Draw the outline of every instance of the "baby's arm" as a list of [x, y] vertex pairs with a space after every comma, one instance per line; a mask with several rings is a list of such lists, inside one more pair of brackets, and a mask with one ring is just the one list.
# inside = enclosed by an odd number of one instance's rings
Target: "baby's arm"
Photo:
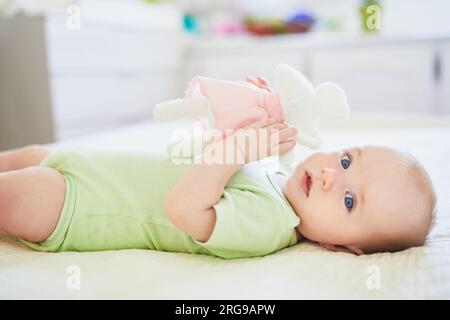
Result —
[[197, 240], [203, 242], [207, 241], [212, 233], [215, 224], [216, 216], [213, 206], [219, 201], [224, 191], [225, 186], [230, 178], [238, 171], [239, 171], [244, 164], [207, 164], [203, 162], [198, 164], [192, 164], [187, 170], [184, 175], [180, 178], [166, 197], [165, 208], [168, 217], [174, 225]]
[[[244, 148], [238, 147], [233, 142], [226, 144], [231, 139], [235, 139], [233, 134], [208, 146], [223, 155], [224, 146], [231, 146], [235, 148], [234, 152], [241, 152], [240, 155], [244, 157], [245, 161], [230, 163], [216, 163], [208, 164], [203, 162], [192, 164], [180, 178], [168, 194], [165, 200], [165, 211], [170, 221], [177, 227], [198, 241], [206, 242], [212, 234], [216, 220], [216, 213], [213, 206], [218, 203], [224, 192], [226, 185], [231, 177], [246, 163], [258, 160], [261, 153], [253, 149], [251, 151], [247, 143]], [[279, 132], [279, 139], [265, 139], [267, 152], [266, 156], [271, 156], [276, 152], [283, 154], [292, 148], [296, 143], [292, 138], [296, 133], [295, 129], [289, 128], [278, 119], [270, 119], [261, 121], [243, 129], [244, 130], [249, 128], [266, 130], [257, 130], [259, 140], [263, 132], [270, 132], [271, 136]], [[255, 141], [260, 148], [264, 145]], [[210, 155], [211, 148], [208, 152]]]

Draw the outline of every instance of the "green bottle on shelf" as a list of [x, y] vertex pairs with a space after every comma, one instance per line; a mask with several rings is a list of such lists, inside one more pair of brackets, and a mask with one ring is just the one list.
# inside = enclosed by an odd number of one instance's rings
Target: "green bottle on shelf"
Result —
[[378, 32], [381, 28], [381, 5], [379, 0], [363, 0], [360, 7], [360, 14], [363, 32]]

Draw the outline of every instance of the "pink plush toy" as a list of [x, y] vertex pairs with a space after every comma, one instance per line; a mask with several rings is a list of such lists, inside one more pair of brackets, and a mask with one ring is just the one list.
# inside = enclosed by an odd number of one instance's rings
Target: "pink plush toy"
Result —
[[267, 83], [259, 77], [261, 82], [243, 82], [244, 81], [235, 82], [198, 76], [191, 80], [186, 93], [186, 99], [198, 99], [207, 98], [210, 105], [210, 110], [214, 117], [210, 119], [213, 127], [221, 130], [241, 128], [247, 125], [260, 120], [282, 116], [283, 114], [278, 93], [270, 91], [267, 86], [263, 88], [262, 83]]
[[[177, 99], [157, 104], [154, 109], [153, 114], [155, 120], [171, 120], [188, 116], [201, 117], [206, 116], [209, 123], [209, 127], [221, 130], [224, 138], [234, 131], [226, 129], [238, 129], [260, 120], [282, 116], [284, 116], [286, 124], [297, 128], [298, 132], [296, 141], [311, 148], [318, 148], [322, 142], [317, 128], [318, 118], [344, 118], [348, 116], [349, 110], [343, 90], [335, 84], [330, 82], [324, 83], [314, 88], [308, 79], [296, 70], [285, 64], [280, 64], [275, 70], [275, 91], [272, 90], [265, 79], [259, 77], [255, 79], [247, 78], [247, 81], [229, 81], [198, 76], [193, 78], [189, 84], [183, 99]], [[282, 162], [289, 165], [293, 158], [293, 149], [282, 157]], [[191, 150], [192, 140], [183, 140], [169, 146], [169, 153], [175, 144], [186, 143], [186, 150]], [[208, 137], [197, 137], [203, 141], [208, 140]], [[206, 130], [208, 125], [203, 125]], [[208, 135], [207, 129], [204, 134]]]

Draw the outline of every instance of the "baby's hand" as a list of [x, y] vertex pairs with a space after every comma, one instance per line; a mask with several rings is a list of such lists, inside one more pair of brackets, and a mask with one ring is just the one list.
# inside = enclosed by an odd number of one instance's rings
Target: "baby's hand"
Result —
[[241, 152], [245, 159], [245, 163], [247, 163], [260, 160], [266, 157], [277, 155], [282, 155], [292, 149], [296, 145], [295, 137], [297, 133], [297, 129], [292, 127], [288, 127], [281, 116], [280, 118], [262, 120], [254, 123], [243, 128], [238, 129], [230, 136], [226, 139], [234, 139], [239, 151]]

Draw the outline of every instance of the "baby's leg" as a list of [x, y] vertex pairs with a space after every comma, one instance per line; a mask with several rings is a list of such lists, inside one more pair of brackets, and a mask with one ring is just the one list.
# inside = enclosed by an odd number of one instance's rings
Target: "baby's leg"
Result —
[[66, 189], [64, 177], [59, 172], [52, 168], [31, 166], [27, 168], [0, 173], [0, 230], [8, 234], [19, 237], [31, 242], [41, 242], [49, 237], [57, 225], [64, 202]]
[[16, 170], [39, 164], [45, 157], [48, 153], [48, 149], [41, 145], [35, 145], [28, 145], [23, 147], [5, 151], [0, 151], [0, 172], [3, 172], [12, 170]]

